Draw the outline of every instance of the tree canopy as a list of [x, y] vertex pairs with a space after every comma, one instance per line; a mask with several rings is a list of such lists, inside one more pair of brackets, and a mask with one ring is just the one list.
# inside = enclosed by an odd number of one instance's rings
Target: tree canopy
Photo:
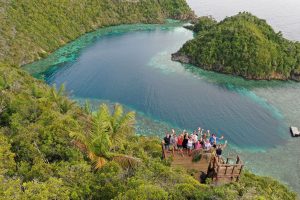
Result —
[[267, 24], [265, 20], [260, 19], [247, 12], [243, 12], [231, 17], [228, 17], [218, 23], [210, 17], [201, 17], [194, 26], [194, 31], [198, 33], [195, 38], [189, 41], [179, 50], [178, 55], [186, 57], [189, 63], [193, 64], [205, 69], [210, 70], [237, 75], [250, 79], [289, 79], [300, 69], [300, 43], [289, 41], [282, 36], [281, 32], [276, 33], [271, 26]]
[[270, 178], [260, 177], [246, 172], [239, 183], [215, 187], [201, 184], [190, 176], [185, 170], [170, 167], [168, 163], [160, 160], [161, 152], [160, 140], [156, 138], [139, 136], [135, 134], [134, 125], [134, 112], [125, 113], [119, 104], [113, 108], [103, 105], [96, 112], [92, 112], [89, 105], [81, 107], [68, 98], [64, 88], [50, 87], [41, 81], [35, 79], [18, 67], [22, 64], [44, 56], [65, 43], [70, 41], [84, 33], [99, 27], [124, 23], [131, 23], [142, 22], [146, 23], [162, 22], [166, 17], [185, 18], [190, 16], [191, 12], [184, 0], [143, 0], [139, 1], [99, 0], [58, 1], [34, 0], [30, 1], [20, 0], [0, 1], [0, 132], [0, 199], [185, 199], [239, 199], [246, 198], [275, 199], [295, 199], [296, 195], [288, 190], [285, 186]]

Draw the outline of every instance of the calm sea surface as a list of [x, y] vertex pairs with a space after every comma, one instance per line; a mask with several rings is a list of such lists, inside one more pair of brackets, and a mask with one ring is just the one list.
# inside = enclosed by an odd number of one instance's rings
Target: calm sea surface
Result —
[[[300, 139], [290, 139], [288, 127], [292, 125], [300, 125], [300, 84], [293, 82], [267, 81], [246, 81], [240, 78], [210, 72], [188, 65], [184, 65], [170, 61], [170, 54], [178, 50], [184, 42], [193, 38], [193, 33], [183, 28], [180, 22], [169, 21], [166, 25], [125, 25], [105, 28], [85, 35], [55, 52], [45, 59], [25, 66], [25, 69], [38, 78], [42, 78], [50, 85], [54, 84], [58, 86], [64, 83], [72, 98], [81, 103], [88, 99], [95, 108], [101, 103], [122, 103], [127, 109], [134, 110], [138, 113], [137, 131], [142, 134], [153, 134], [161, 136], [166, 130], [175, 127], [178, 131], [184, 129], [191, 131], [200, 126], [204, 128], [225, 136], [229, 143], [227, 155], [239, 153], [246, 162], [247, 167], [258, 174], [269, 175], [281, 180], [300, 193]], [[190, 5], [198, 15], [211, 15], [219, 20], [242, 11], [249, 11], [258, 16], [265, 19], [273, 26], [276, 31], [282, 31], [287, 38], [294, 40], [300, 40], [300, 2], [293, 0], [286, 1], [272, 0], [261, 1], [227, 0], [189, 0]]]

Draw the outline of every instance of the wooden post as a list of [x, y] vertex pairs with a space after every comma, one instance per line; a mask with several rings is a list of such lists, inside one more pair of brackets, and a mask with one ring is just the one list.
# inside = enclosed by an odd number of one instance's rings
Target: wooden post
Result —
[[164, 146], [162, 143], [162, 158], [165, 159], [166, 158]]
[[231, 175], [231, 181], [233, 181], [234, 175], [234, 171], [236, 166], [234, 166], [231, 173], [232, 177]]
[[217, 171], [216, 179], [216, 183], [218, 183], [219, 179], [219, 172], [220, 166], [218, 166]]
[[237, 155], [236, 165], [237, 164], [239, 164], [240, 160], [239, 156]]
[[237, 180], [235, 181], [239, 181], [242, 170], [244, 166], [245, 165], [241, 165], [240, 171], [238, 177], [237, 175]]

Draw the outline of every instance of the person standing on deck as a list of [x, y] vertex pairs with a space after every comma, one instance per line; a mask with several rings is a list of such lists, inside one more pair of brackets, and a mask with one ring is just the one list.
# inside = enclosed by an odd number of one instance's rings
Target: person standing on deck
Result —
[[195, 145], [198, 140], [198, 136], [196, 131], [195, 130], [192, 136], [193, 144], [193, 148], [195, 148]]
[[177, 145], [178, 153], [179, 153], [183, 156], [181, 157], [184, 157], [183, 152], [182, 148], [183, 150], [183, 136], [184, 138], [183, 134], [180, 134], [178, 137], [177, 141]]
[[172, 134], [171, 132], [172, 136], [174, 134], [176, 134], [174, 129], [171, 129]]
[[209, 151], [210, 150], [212, 146], [209, 140], [207, 139], [206, 138], [205, 145], [205, 150]]
[[201, 140], [203, 137], [203, 131], [205, 130], [200, 127], [198, 127], [197, 137], [198, 136]]
[[[174, 154], [174, 152], [177, 147], [177, 137], [175, 133], [175, 132], [172, 131], [173, 133], [170, 139], [170, 147], [172, 151], [173, 156]], [[172, 130], [174, 130], [173, 128]]]
[[204, 141], [203, 137], [200, 137], [199, 141], [202, 148], [204, 149], [205, 147], [205, 139]]
[[202, 148], [202, 146], [200, 142], [200, 140], [198, 140], [195, 144], [195, 150], [198, 150]]
[[165, 149], [169, 150], [170, 148], [170, 138], [171, 138], [170, 134], [166, 132], [166, 136], [164, 138], [164, 145]]
[[207, 131], [206, 135], [208, 139], [210, 136], [210, 130], [207, 130]]
[[191, 156], [191, 154], [193, 147], [193, 141], [192, 136], [189, 136], [187, 144], [188, 154], [188, 156]]
[[[208, 139], [206, 138], [209, 138], [210, 134], [210, 132], [208, 129], [207, 132], [205, 132], [201, 135], [204, 142]], [[201, 132], [205, 130], [203, 128]]]
[[226, 140], [224, 145], [221, 144], [217, 145], [216, 152], [217, 157], [221, 157], [222, 155], [223, 150], [226, 148], [227, 144], [227, 140]]
[[223, 136], [219, 137], [221, 138], [217, 138], [216, 134], [212, 134], [212, 135], [209, 140], [212, 145], [215, 145], [213, 144], [217, 145], [218, 141], [219, 140], [221, 140], [225, 137]]
[[184, 135], [183, 142], [182, 147], [183, 145], [183, 149], [187, 151], [188, 135], [188, 134], [184, 129]]

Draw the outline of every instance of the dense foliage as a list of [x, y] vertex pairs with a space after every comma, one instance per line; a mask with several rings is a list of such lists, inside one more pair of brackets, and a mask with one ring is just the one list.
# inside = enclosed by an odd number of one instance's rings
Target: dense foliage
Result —
[[186, 62], [194, 64], [208, 70], [212, 70], [220, 72], [238, 75], [251, 79], [287, 79], [291, 78], [296, 79], [300, 68], [300, 43], [290, 41], [284, 38], [280, 32], [276, 33], [265, 21], [254, 16], [249, 13], [240, 13], [237, 15], [226, 18], [222, 21], [218, 23], [213, 19], [209, 17], [201, 17], [198, 22], [194, 25], [194, 29], [198, 34], [193, 40], [189, 41], [179, 50], [178, 54], [173, 54], [173, 59], [181, 61], [180, 57], [185, 59]]
[[60, 46], [70, 41], [87, 32], [92, 31], [100, 27], [129, 23], [162, 23], [165, 18], [188, 19], [194, 16], [184, 0], [140, 0], [136, 1], [112, 0], [78, 0], [74, 1], [46, 0], [5, 0], [0, 2], [0, 47], [0, 61], [9, 61], [14, 64], [24, 64], [44, 56], [58, 48]]
[[113, 108], [102, 105], [97, 112], [91, 112], [88, 105], [81, 108], [65, 97], [63, 87], [58, 91], [45, 85], [18, 68], [0, 65], [0, 120], [1, 124], [0, 133], [0, 195], [2, 199], [231, 199], [295, 199], [295, 194], [288, 191], [286, 187], [269, 178], [260, 177], [247, 173], [243, 175], [240, 182], [219, 187], [213, 187], [201, 184], [183, 170], [170, 168], [167, 162], [162, 162], [160, 141], [156, 138], [136, 136], [133, 129], [134, 113], [123, 113], [121, 105], [117, 105]]
[[[99, 26], [121, 23], [148, 22], [147, 18], [157, 22], [166, 17], [176, 17], [190, 13], [184, 1], [178, 0], [153, 1], [147, 0], [137, 2], [121, 1], [21, 1], [17, 1], [1, 1], [0, 18], [1, 28], [0, 42], [1, 46], [0, 51], [1, 61], [6, 63], [0, 63], [0, 199], [7, 199], [251, 199], [295, 199], [295, 194], [291, 192], [284, 186], [269, 178], [260, 177], [247, 173], [243, 175], [240, 182], [219, 187], [213, 187], [201, 184], [195, 180], [182, 169], [176, 169], [169, 167], [168, 162], [161, 161], [161, 147], [158, 139], [134, 135], [134, 112], [124, 113], [120, 104], [111, 109], [102, 104], [97, 112], [91, 112], [88, 104], [82, 108], [67, 98], [63, 86], [58, 91], [55, 87], [51, 88], [42, 82], [33, 78], [17, 66], [22, 63], [27, 62], [53, 50], [64, 43], [69, 41], [83, 33]], [[90, 14], [102, 8], [106, 10], [105, 14], [97, 15]]]

